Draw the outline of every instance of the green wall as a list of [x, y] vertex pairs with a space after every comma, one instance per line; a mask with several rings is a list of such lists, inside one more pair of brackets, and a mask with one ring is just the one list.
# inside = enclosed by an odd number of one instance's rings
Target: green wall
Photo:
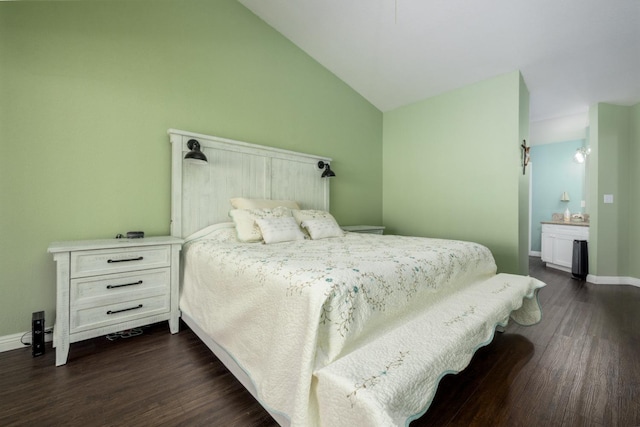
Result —
[[[518, 72], [513, 72], [385, 113], [383, 133], [383, 213], [384, 223], [390, 233], [470, 240], [485, 244], [492, 250], [500, 271], [528, 274], [528, 261], [520, 257], [521, 247], [528, 253], [528, 241], [520, 242], [522, 236], [528, 236], [528, 232], [522, 232], [522, 215], [528, 216], [528, 185], [523, 185], [520, 142], [529, 130], [520, 124], [523, 120], [528, 123], [527, 113], [519, 113], [528, 102], [528, 94]], [[526, 203], [527, 212], [520, 212]]]
[[170, 146], [166, 132], [170, 127], [332, 157], [337, 178], [332, 181], [331, 210], [342, 224], [382, 224], [382, 113], [261, 20], [234, 0], [187, 1], [33, 2], [0, 2], [0, 230], [2, 237], [0, 260], [0, 336], [29, 330], [32, 311], [45, 310], [48, 327], [55, 318], [55, 264], [46, 250], [51, 241], [111, 237], [128, 230], [141, 229], [149, 235], [169, 234], [170, 205]]
[[[627, 241], [629, 189], [628, 181], [629, 173], [630, 117], [628, 108], [606, 104], [600, 104], [598, 111], [598, 144], [599, 148], [598, 157], [599, 172], [598, 177], [598, 255], [596, 269], [598, 275], [605, 276], [620, 276], [626, 271], [627, 259], [626, 249], [628, 245]], [[614, 204], [604, 204], [603, 199], [604, 194], [614, 194]]]
[[634, 106], [631, 110], [631, 139], [629, 153], [629, 222], [628, 227], [629, 233], [628, 242], [629, 246], [628, 251], [628, 276], [640, 279], [640, 194], [640, 103]]
[[589, 107], [589, 127], [587, 143], [591, 150], [590, 154], [586, 160], [586, 174], [587, 178], [586, 185], [586, 209], [590, 216], [590, 224], [588, 249], [589, 267], [589, 274], [597, 275], [598, 253], [599, 207], [598, 181], [599, 171], [599, 166], [597, 160], [599, 156], [599, 144], [598, 135], [599, 131], [598, 114], [599, 104]]
[[[612, 276], [640, 278], [640, 250], [637, 245], [640, 240], [640, 229], [636, 221], [640, 216], [640, 175], [637, 164], [640, 160], [640, 104], [630, 107], [600, 103], [590, 108], [590, 142], [592, 150], [588, 165], [590, 178], [588, 185], [590, 212], [595, 207], [595, 219], [592, 223], [590, 233], [590, 273], [599, 276]], [[603, 198], [605, 194], [613, 194], [614, 204], [605, 204]]]

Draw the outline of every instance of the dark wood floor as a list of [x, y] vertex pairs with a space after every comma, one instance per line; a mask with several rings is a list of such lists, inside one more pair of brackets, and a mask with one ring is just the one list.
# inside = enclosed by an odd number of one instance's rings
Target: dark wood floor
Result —
[[[429, 426], [640, 426], [640, 289], [627, 286], [593, 285], [571, 279], [569, 274], [543, 268], [538, 258], [531, 258], [531, 274], [549, 284], [539, 293], [544, 312], [543, 322], [533, 327], [522, 327], [512, 324], [489, 345], [479, 350], [468, 368], [460, 374], [445, 377], [430, 408], [422, 418], [411, 423], [412, 427]], [[108, 341], [103, 337], [71, 345], [69, 364], [56, 368], [54, 351], [48, 346], [45, 356], [32, 358], [29, 348], [0, 353], [0, 425], [83, 426], [109, 425], [172, 426], [273, 426], [277, 425], [184, 324], [179, 334], [171, 336], [165, 323], [145, 328], [145, 333], [138, 337]]]

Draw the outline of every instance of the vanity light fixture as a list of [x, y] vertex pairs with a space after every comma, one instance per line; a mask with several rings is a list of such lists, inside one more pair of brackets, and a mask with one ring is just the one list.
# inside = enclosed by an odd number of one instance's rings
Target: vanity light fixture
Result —
[[578, 163], [584, 163], [588, 155], [590, 154], [591, 150], [589, 147], [585, 148], [586, 147], [582, 147], [577, 149], [575, 154], [574, 155], [574, 160]]
[[330, 165], [328, 162], [320, 161], [319, 160], [318, 165], [318, 167], [325, 170], [322, 173], [321, 178], [328, 178], [335, 177], [335, 173], [330, 169]]
[[185, 155], [184, 159], [189, 161], [195, 164], [204, 164], [208, 162], [206, 155], [201, 151], [200, 145], [198, 141], [194, 139], [190, 139], [187, 143], [187, 147], [191, 150]]

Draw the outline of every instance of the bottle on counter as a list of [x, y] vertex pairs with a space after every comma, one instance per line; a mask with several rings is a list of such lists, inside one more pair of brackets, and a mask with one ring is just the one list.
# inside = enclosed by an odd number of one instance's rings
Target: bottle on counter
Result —
[[564, 214], [563, 218], [565, 222], [569, 222], [571, 218], [571, 215], [569, 210], [568, 207], [567, 207], [564, 213]]

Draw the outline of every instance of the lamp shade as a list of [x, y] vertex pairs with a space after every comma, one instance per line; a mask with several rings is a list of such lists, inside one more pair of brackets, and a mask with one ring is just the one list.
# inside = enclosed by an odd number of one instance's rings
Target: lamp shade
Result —
[[329, 165], [327, 164], [326, 168], [323, 172], [321, 176], [323, 178], [328, 178], [335, 177], [335, 173], [331, 170]]
[[330, 178], [335, 177], [335, 173], [331, 170], [330, 165], [328, 162], [320, 161], [318, 163], [318, 167], [325, 170], [321, 173], [321, 178]]
[[567, 192], [563, 192], [561, 196], [561, 201], [566, 202], [570, 201], [570, 200], [569, 196]]
[[194, 163], [198, 163], [202, 164], [208, 162], [206, 155], [201, 151], [200, 145], [198, 141], [194, 139], [192, 139], [187, 142], [187, 146], [190, 151], [185, 155], [184, 159]]

